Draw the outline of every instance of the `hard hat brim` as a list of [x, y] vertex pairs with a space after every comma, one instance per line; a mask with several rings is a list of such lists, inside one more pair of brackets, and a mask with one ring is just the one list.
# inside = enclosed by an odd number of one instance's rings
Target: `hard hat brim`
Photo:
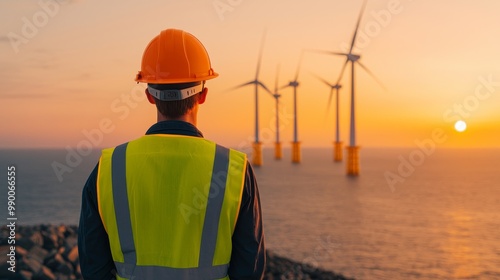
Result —
[[145, 77], [141, 75], [140, 71], [136, 76], [135, 80], [136, 82], [160, 84], [174, 84], [192, 82], [199, 82], [208, 80], [213, 79], [219, 76], [219, 74], [214, 72], [211, 75], [198, 77], [190, 78], [178, 78], [162, 79], [158, 79], [154, 77]]

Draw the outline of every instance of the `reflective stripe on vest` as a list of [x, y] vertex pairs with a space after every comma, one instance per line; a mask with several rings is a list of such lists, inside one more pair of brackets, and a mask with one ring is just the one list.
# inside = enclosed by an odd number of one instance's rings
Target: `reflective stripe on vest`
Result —
[[[224, 198], [224, 191], [219, 195], [208, 197], [207, 207], [201, 241], [199, 264], [199, 268], [188, 268], [186, 269], [151, 266], [136, 266], [136, 254], [130, 217], [126, 178], [126, 150], [128, 142], [115, 148], [112, 157], [112, 177], [114, 204], [115, 209], [123, 209], [123, 211], [115, 211], [116, 218], [120, 242], [125, 261], [124, 263], [115, 262], [118, 275], [127, 278], [134, 276], [140, 279], [159, 279], [163, 276], [167, 275], [173, 279], [197, 279], [201, 278], [218, 279], [226, 277], [227, 273], [228, 265], [212, 266], [217, 237], [219, 218]], [[226, 174], [228, 170], [229, 158], [229, 150], [217, 144], [216, 149], [211, 183], [209, 193], [214, 190], [217, 183], [214, 175], [222, 172]], [[225, 185], [226, 181], [221, 182]]]
[[[147, 136], [102, 152], [98, 178], [98, 201], [100, 214], [109, 237], [118, 279], [228, 279], [227, 274], [231, 252], [231, 237], [239, 210], [246, 166], [246, 156], [239, 152], [225, 148], [203, 139], [194, 139], [190, 137], [176, 137]], [[197, 195], [204, 194], [203, 206], [195, 205], [199, 211], [187, 217], [181, 216], [181, 225], [165, 219], [165, 215], [170, 217], [171, 209], [160, 205], [180, 206], [170, 194], [173, 186], [177, 195], [191, 196], [188, 201], [197, 199]], [[151, 204], [144, 198], [149, 194], [155, 195], [158, 186], [169, 187], [162, 192], [168, 196]], [[174, 159], [164, 163], [159, 153], [174, 154]], [[143, 220], [152, 226], [154, 239], [148, 238], [150, 230], [145, 230]], [[188, 184], [169, 183], [175, 177]], [[157, 165], [150, 166], [150, 162], [159, 162], [161, 166], [171, 166], [166, 169]], [[175, 166], [184, 166], [183, 161], [190, 162], [188, 169]], [[179, 244], [172, 240], [178, 240], [179, 234], [185, 236]], [[205, 160], [213, 160], [213, 165], [208, 166]], [[141, 192], [142, 200], [137, 200], [137, 192]], [[148, 160], [147, 155], [151, 155], [157, 160]], [[159, 220], [154, 217], [158, 214], [164, 220]], [[155, 250], [155, 239], [158, 244], [159, 250]], [[197, 174], [192, 170], [205, 170]], [[159, 174], [159, 178], [155, 180], [153, 174]], [[160, 173], [165, 169], [167, 176]], [[152, 209], [148, 204], [157, 205]], [[188, 155], [179, 157], [179, 153]], [[163, 210], [158, 212], [158, 205]], [[203, 188], [193, 187], [205, 185]], [[154, 184], [151, 189], [148, 184]], [[185, 171], [184, 175], [178, 174]], [[190, 193], [192, 187], [194, 193]]]

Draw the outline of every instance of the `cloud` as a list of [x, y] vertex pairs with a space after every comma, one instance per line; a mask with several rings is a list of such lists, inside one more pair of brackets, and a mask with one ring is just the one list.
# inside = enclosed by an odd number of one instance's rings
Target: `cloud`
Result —
[[28, 67], [38, 69], [46, 70], [50, 70], [59, 68], [60, 64], [60, 60], [58, 57], [58, 51], [56, 50], [42, 48], [38, 48], [29, 54], [23, 61]]
[[0, 35], [0, 43], [10, 43], [10, 40], [8, 36], [4, 35]]
[[63, 4], [76, 4], [82, 2], [81, 0], [56, 0], [58, 3]]
[[0, 99], [36, 99], [53, 97], [55, 95], [45, 94], [32, 94], [22, 93], [18, 94], [12, 93], [2, 93], [4, 94], [0, 94]]

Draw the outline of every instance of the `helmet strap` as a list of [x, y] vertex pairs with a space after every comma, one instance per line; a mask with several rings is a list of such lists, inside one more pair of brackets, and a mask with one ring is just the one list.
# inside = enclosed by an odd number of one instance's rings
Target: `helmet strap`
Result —
[[161, 90], [155, 89], [152, 87], [148, 85], [148, 91], [151, 95], [160, 100], [165, 101], [172, 101], [183, 100], [203, 91], [204, 83], [191, 87], [183, 89], [167, 89]]

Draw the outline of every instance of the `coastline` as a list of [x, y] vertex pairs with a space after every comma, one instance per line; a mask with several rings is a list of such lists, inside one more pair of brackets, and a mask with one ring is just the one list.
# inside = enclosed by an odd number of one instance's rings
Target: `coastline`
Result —
[[[15, 272], [9, 271], [10, 249], [12, 245], [8, 243], [10, 231], [6, 226], [2, 226], [0, 233], [0, 280], [7, 279], [27, 279], [72, 280], [82, 279], [78, 260], [77, 237], [77, 226], [53, 225], [37, 225], [35, 226], [18, 226], [15, 231]], [[267, 250], [267, 264], [264, 280], [285, 279], [305, 279], [344, 280], [352, 279], [335, 273], [317, 268], [310, 265], [296, 262], [285, 257], [277, 255]]]

